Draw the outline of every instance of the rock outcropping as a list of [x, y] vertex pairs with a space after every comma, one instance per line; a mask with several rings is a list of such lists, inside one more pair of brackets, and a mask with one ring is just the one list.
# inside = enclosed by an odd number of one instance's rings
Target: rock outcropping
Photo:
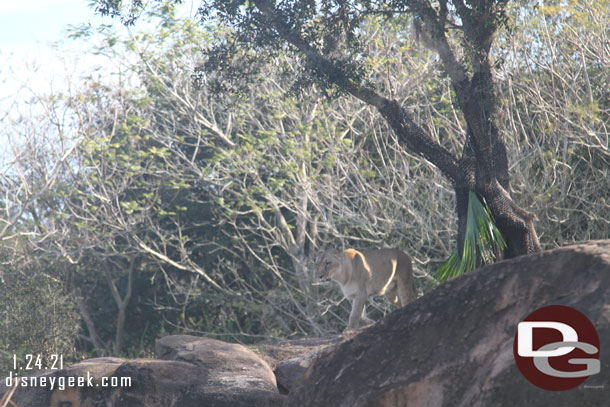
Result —
[[[242, 345], [232, 344], [212, 339], [181, 335], [164, 337], [156, 343], [157, 359], [141, 359], [127, 360], [116, 358], [100, 358], [88, 360], [57, 371], [49, 371], [38, 375], [38, 379], [43, 376], [47, 376], [47, 387], [38, 386], [19, 389], [12, 397], [13, 404], [20, 407], [197, 407], [205, 406], [224, 407], [280, 407], [286, 397], [279, 394], [274, 374], [268, 365], [254, 353]], [[70, 377], [91, 378], [92, 385], [66, 387], [62, 390], [57, 386], [59, 379]], [[115, 377], [117, 386], [103, 387], [102, 377], [110, 384]], [[54, 377], [55, 388], [51, 390], [49, 384]], [[120, 379], [130, 377], [130, 385]]]
[[[551, 406], [560, 407], [609, 405], [610, 395], [610, 241], [598, 241], [564, 247], [491, 265], [446, 283], [431, 293], [399, 310], [318, 358], [306, 372], [304, 383], [289, 395], [289, 407], [388, 407], [392, 406], [427, 407]], [[536, 309], [551, 304], [572, 306], [588, 317], [597, 329], [601, 344], [600, 356], [601, 372], [574, 389], [558, 392], [539, 389], [524, 378], [514, 362], [513, 343], [518, 323]]]
[[[38, 373], [38, 378], [91, 377], [93, 385], [51, 390], [40, 386], [19, 389], [11, 400], [17, 407], [251, 407], [403, 407], [481, 407], [534, 405], [560, 407], [585, 406], [606, 406], [610, 397], [610, 240], [573, 245], [491, 265], [451, 281], [364, 330], [352, 334], [325, 338], [314, 338], [257, 346], [255, 352], [243, 346], [205, 338], [179, 335], [162, 338], [156, 344], [156, 359], [137, 359], [101, 358], [88, 360], [61, 370]], [[561, 392], [544, 391], [529, 383], [518, 370], [513, 357], [513, 345], [517, 324], [533, 311], [547, 305], [566, 305], [577, 309], [591, 320], [599, 334], [601, 371], [576, 388]], [[103, 378], [126, 378], [130, 378], [131, 386], [101, 387]], [[7, 388], [1, 383], [0, 398]]]

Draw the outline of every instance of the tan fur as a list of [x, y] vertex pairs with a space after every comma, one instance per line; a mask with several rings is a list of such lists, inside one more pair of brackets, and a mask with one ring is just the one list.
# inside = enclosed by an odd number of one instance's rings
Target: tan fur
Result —
[[326, 251], [317, 262], [318, 278], [322, 280], [333, 280], [339, 283], [344, 295], [353, 303], [346, 331], [356, 329], [361, 318], [366, 319], [365, 310], [366, 301], [370, 296], [385, 295], [392, 303], [402, 306], [418, 297], [414, 285], [411, 259], [403, 252], [397, 249], [375, 249], [360, 251], [352, 249], [341, 251]]

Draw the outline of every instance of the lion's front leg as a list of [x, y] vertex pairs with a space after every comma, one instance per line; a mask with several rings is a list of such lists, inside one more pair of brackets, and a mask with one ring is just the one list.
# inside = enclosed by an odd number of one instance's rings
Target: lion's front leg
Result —
[[374, 321], [367, 316], [366, 311], [366, 304], [363, 308], [361, 319], [361, 320], [365, 322], [365, 324], [369, 325], [374, 323], [376, 321]]
[[358, 328], [358, 324], [363, 313], [367, 298], [367, 296], [357, 295], [352, 302], [352, 308], [350, 314], [348, 325], [346, 331], [354, 330]]

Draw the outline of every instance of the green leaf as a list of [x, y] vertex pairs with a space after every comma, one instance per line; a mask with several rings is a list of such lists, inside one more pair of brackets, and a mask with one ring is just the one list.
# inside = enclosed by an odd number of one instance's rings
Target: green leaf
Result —
[[137, 211], [141, 209], [136, 201], [127, 201], [119, 203], [121, 204], [119, 205], [124, 209], [126, 214], [130, 215]]
[[506, 248], [506, 243], [502, 236], [493, 219], [491, 212], [487, 206], [479, 200], [478, 196], [474, 192], [470, 191], [469, 196], [467, 218], [466, 230], [464, 238], [464, 245], [462, 255], [460, 256], [457, 249], [453, 252], [449, 259], [434, 272], [434, 277], [441, 281], [463, 274], [475, 268], [477, 264], [477, 260], [480, 259], [485, 263], [490, 263], [494, 261], [496, 257], [496, 253]]

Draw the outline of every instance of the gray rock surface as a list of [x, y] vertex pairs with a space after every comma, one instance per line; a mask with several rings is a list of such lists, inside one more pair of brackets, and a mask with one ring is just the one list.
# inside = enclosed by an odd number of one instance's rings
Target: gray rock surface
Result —
[[[394, 407], [398, 406], [421, 407], [564, 406], [608, 406], [610, 398], [610, 240], [579, 244], [509, 260], [488, 266], [446, 283], [427, 295], [397, 311], [316, 359], [305, 373], [303, 385], [290, 392], [288, 405], [294, 407]], [[574, 389], [558, 392], [542, 390], [526, 380], [517, 368], [513, 354], [513, 342], [518, 323], [538, 308], [551, 304], [572, 306], [586, 315], [596, 327], [601, 343], [600, 358], [602, 371]]]
[[[282, 406], [303, 407], [409, 407], [584, 406], [606, 406], [610, 397], [610, 240], [573, 245], [488, 266], [451, 281], [364, 330], [325, 338], [311, 338], [257, 345], [253, 351], [243, 346], [200, 337], [181, 335], [164, 337], [156, 343], [156, 359], [136, 359], [104, 358], [90, 359], [58, 371], [43, 371], [36, 374], [37, 380], [66, 380], [70, 377], [90, 377], [92, 386], [68, 387], [64, 389], [37, 386], [19, 389], [11, 400], [17, 407], [278, 407]], [[602, 371], [574, 389], [561, 392], [551, 392], [537, 388], [524, 378], [514, 362], [513, 343], [517, 324], [536, 309], [551, 304], [571, 306], [585, 314], [595, 325], [601, 342], [600, 359]], [[101, 387], [103, 378], [130, 378], [131, 386]], [[7, 390], [3, 381], [0, 385], [0, 399]]]
[[318, 357], [323, 357], [323, 353], [334, 345], [338, 344], [353, 336], [353, 333], [343, 333], [345, 334], [316, 338], [308, 338], [285, 341], [266, 346], [263, 351], [265, 355], [274, 361], [270, 363], [275, 367], [274, 372], [280, 393], [287, 394], [294, 389], [303, 381], [303, 377], [306, 371], [312, 363]]
[[[159, 340], [156, 345], [158, 359], [141, 359], [127, 360], [116, 358], [105, 358], [91, 359], [68, 367], [62, 370], [44, 372], [37, 376], [50, 378], [91, 377], [93, 386], [68, 387], [64, 389], [43, 387], [20, 388], [10, 400], [20, 407], [192, 407], [211, 406], [216, 407], [280, 407], [285, 397], [279, 394], [274, 375], [270, 367], [254, 353], [243, 346], [210, 339], [191, 336], [169, 336]], [[102, 377], [130, 378], [131, 386], [102, 387]], [[5, 386], [0, 386], [0, 393], [6, 391]]]

